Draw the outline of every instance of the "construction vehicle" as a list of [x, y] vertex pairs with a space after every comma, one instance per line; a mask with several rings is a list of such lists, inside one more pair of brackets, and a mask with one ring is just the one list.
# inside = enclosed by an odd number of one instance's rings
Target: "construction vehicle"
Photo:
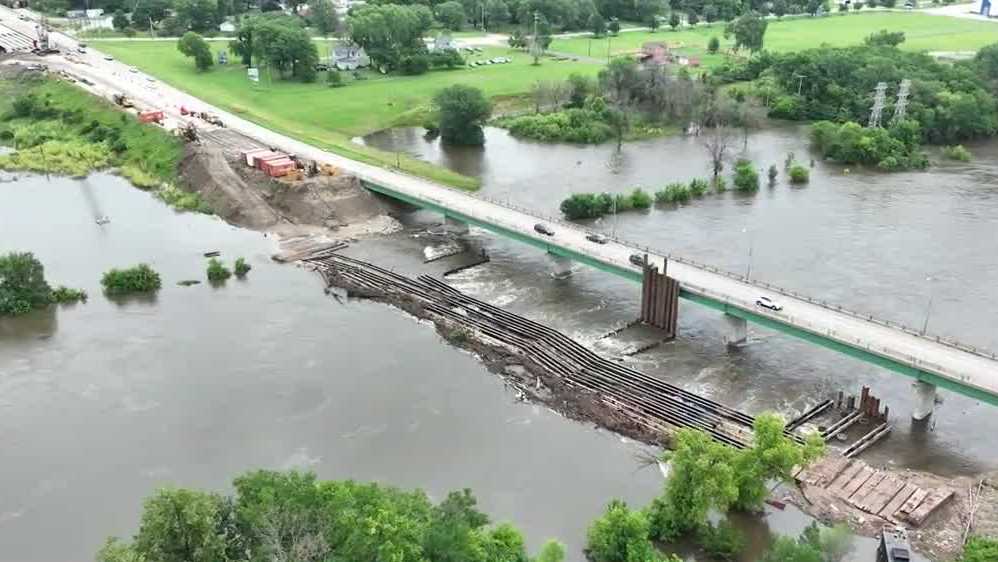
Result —
[[223, 127], [225, 126], [219, 117], [213, 114], [209, 113], [201, 113], [201, 118], [208, 123], [219, 127]]
[[177, 133], [185, 142], [192, 143], [199, 143], [200, 137], [196, 126], [193, 122], [189, 122], [179, 127], [176, 131]]
[[114, 94], [113, 99], [114, 103], [122, 107], [127, 108], [135, 108], [134, 103], [123, 94]]
[[47, 18], [43, 17], [40, 22], [36, 26], [36, 37], [33, 41], [33, 54], [39, 55], [54, 54], [59, 53], [59, 50], [50, 43]]

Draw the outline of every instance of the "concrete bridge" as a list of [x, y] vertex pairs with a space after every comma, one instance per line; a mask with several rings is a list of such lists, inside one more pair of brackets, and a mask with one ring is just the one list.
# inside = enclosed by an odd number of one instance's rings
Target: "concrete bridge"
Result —
[[[123, 91], [142, 108], [162, 108], [171, 123], [188, 121], [178, 112], [181, 105], [218, 114], [228, 127], [270, 146], [343, 169], [357, 176], [372, 191], [443, 215], [451, 222], [478, 227], [536, 247], [559, 258], [562, 270], [570, 259], [640, 283], [646, 278], [646, 265], [632, 264], [631, 255], [638, 254], [665, 277], [651, 290], [646, 282], [643, 305], [666, 309], [642, 310], [644, 316], [675, 329], [675, 298], [683, 298], [724, 313], [729, 344], [745, 341], [747, 322], [758, 324], [908, 376], [915, 380], [916, 404], [912, 416], [920, 420], [931, 414], [937, 386], [998, 406], [998, 355], [940, 338], [923, 335], [912, 329], [849, 310], [697, 262], [620, 240], [599, 244], [586, 240], [588, 232], [580, 226], [541, 216], [535, 212], [463, 192], [400, 172], [370, 165], [322, 150], [251, 122], [158, 81], [152, 82], [118, 62], [104, 60], [100, 52], [93, 51], [76, 57], [84, 62], [77, 65], [57, 55], [46, 57], [47, 64], [89, 78], [88, 91], [107, 98]], [[6, 25], [26, 33], [28, 26], [16, 20], [12, 11], [0, 7]], [[779, 312], [759, 307], [755, 302], [765, 296], [783, 305]], [[53, 31], [52, 38], [61, 46], [74, 47], [76, 40]], [[554, 232], [549, 236], [535, 231], [535, 224], [544, 223]]]

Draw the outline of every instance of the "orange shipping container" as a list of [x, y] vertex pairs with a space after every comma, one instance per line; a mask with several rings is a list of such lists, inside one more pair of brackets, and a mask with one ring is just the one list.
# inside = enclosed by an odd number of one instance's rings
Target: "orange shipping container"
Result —
[[268, 149], [262, 148], [255, 148], [257, 149], [252, 149], [241, 151], [241, 155], [245, 160], [247, 166], [251, 167], [255, 166], [254, 165], [255, 156], [270, 152]]
[[295, 166], [294, 162], [285, 157], [286, 158], [275, 160], [268, 160], [263, 162], [263, 171], [272, 177], [279, 177], [285, 175], [296, 167]]
[[144, 123], [157, 122], [157, 123], [162, 121], [164, 117], [164, 112], [160, 110], [148, 110], [139, 112], [138, 118], [139, 122]]
[[253, 167], [259, 169], [263, 169], [262, 165], [264, 161], [269, 160], [285, 158], [286, 156], [280, 153], [274, 152], [269, 150], [259, 154], [253, 154]]

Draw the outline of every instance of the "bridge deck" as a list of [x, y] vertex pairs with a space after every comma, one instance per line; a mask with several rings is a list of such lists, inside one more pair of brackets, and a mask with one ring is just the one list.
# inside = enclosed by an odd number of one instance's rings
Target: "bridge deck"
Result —
[[[834, 307], [755, 281], [751, 282], [704, 265], [671, 256], [667, 273], [682, 284], [681, 297], [874, 363], [912, 377], [994, 404], [998, 406], [998, 356], [921, 335], [901, 327]], [[86, 65], [74, 65], [57, 56], [49, 57], [50, 66], [60, 62], [64, 68], [94, 81], [88, 89], [106, 97], [122, 91], [143, 107], [164, 109], [170, 119], [182, 122], [188, 120], [178, 115], [181, 104], [217, 113], [229, 127], [270, 146], [342, 168], [363, 180], [371, 189], [558, 254], [639, 282], [642, 272], [628, 261], [631, 254], [646, 251], [653, 262], [663, 262], [666, 254], [616, 240], [602, 246], [585, 240], [587, 232], [578, 226], [540, 217], [530, 211], [510, 207], [415, 177], [348, 159], [296, 140], [209, 105], [203, 101], [159, 82], [150, 84], [141, 73], [130, 73], [120, 62], [103, 60], [98, 52], [92, 50], [84, 57]], [[759, 308], [754, 303], [759, 296], [768, 296], [784, 305], [780, 313]], [[547, 237], [534, 231], [537, 221], [550, 223], [556, 234]], [[55, 32], [62, 44], [73, 45], [76, 41]]]

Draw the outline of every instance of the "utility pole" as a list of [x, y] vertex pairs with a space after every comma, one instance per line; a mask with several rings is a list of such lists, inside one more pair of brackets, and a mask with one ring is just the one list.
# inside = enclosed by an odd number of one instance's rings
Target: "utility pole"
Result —
[[483, 1], [481, 5], [481, 18], [482, 30], [483, 32], [487, 32], [486, 27], [485, 8], [485, 4], [484, 0]]
[[797, 95], [800, 96], [802, 92], [802, 87], [803, 81], [806, 77], [805, 75], [795, 74], [798, 79], [798, 86]]

